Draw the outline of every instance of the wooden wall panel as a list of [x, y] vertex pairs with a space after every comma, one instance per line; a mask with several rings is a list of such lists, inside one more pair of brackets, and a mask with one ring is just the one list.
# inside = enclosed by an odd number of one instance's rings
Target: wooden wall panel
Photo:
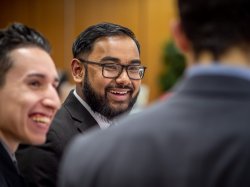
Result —
[[62, 0], [29, 0], [1, 0], [1, 5], [0, 12], [1, 10], [0, 19], [0, 26], [1, 28], [12, 22], [21, 22], [35, 28], [45, 35], [49, 40], [52, 46], [52, 56], [58, 68], [65, 68], [64, 61], [63, 51], [64, 43], [64, 4]]
[[22, 22], [26, 24], [30, 23], [30, 5], [29, 0], [18, 1], [16, 0], [1, 0], [0, 12], [0, 26], [1, 28], [14, 21], [18, 22]]
[[52, 46], [52, 56], [58, 68], [66, 68], [65, 64], [64, 63], [64, 54], [63, 56], [64, 48], [64, 4], [62, 0], [32, 0], [33, 4], [33, 6], [31, 10], [30, 10], [32, 17], [31, 15], [32, 22], [31, 20], [32, 25], [45, 35], [49, 40]]
[[147, 32], [147, 49], [148, 53], [147, 58], [149, 69], [147, 76], [147, 83], [150, 87], [150, 99], [151, 101], [161, 96], [161, 92], [159, 86], [158, 80], [159, 78], [159, 74], [163, 67], [163, 48], [167, 40], [171, 39], [170, 28], [170, 23], [174, 16], [173, 1], [169, 0], [150, 0], [148, 5], [148, 9]]
[[1, 0], [0, 15], [0, 27], [4, 27], [9, 23], [15, 21], [19, 21], [36, 28], [44, 34], [51, 42], [53, 50], [52, 55], [58, 68], [70, 71], [69, 65], [72, 57], [71, 47], [76, 36], [84, 29], [90, 25], [105, 21], [117, 23], [128, 27], [134, 31], [142, 47], [141, 57], [143, 62], [148, 68], [143, 82], [149, 86], [150, 90], [150, 101], [156, 100], [161, 94], [158, 83], [158, 77], [162, 67], [162, 62], [163, 46], [170, 37], [170, 31], [169, 27], [170, 21], [174, 16], [175, 12], [173, 8], [173, 0], [90, 0], [21, 0]]
[[93, 0], [89, 1], [75, 0], [76, 4], [75, 19], [76, 17], [76, 31], [79, 32], [85, 27], [96, 23], [105, 21], [112, 22], [120, 24], [122, 24], [129, 27], [135, 31], [136, 33], [138, 26], [138, 0], [128, 0], [124, 1], [120, 0]]

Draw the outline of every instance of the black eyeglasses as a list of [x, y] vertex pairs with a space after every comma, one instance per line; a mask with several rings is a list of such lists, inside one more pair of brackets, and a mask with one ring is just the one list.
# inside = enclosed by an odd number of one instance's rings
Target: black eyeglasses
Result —
[[102, 67], [102, 73], [103, 77], [108, 78], [115, 79], [119, 77], [124, 69], [125, 69], [129, 78], [135, 80], [140, 80], [143, 78], [146, 68], [146, 67], [139, 65], [123, 65], [115, 63], [108, 63], [94, 62], [81, 59], [78, 59], [80, 62], [88, 64], [92, 64], [97, 65]]

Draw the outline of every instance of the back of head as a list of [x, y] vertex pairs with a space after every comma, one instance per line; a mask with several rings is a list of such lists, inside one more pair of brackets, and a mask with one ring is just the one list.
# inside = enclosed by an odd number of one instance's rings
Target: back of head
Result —
[[184, 31], [187, 37], [190, 41], [197, 58], [201, 52], [206, 51], [212, 53], [213, 57], [216, 59], [221, 55], [231, 48], [236, 46], [241, 48], [245, 50], [250, 47], [250, 10], [250, 0], [209, 0], [205, 1], [199, 0], [178, 0], [179, 12], [183, 31]]
[[12, 50], [23, 47], [38, 47], [49, 53], [50, 53], [50, 45], [48, 41], [38, 32], [35, 30], [20, 23], [14, 23], [5, 28], [0, 30], [0, 85], [1, 87], [4, 83], [4, 79], [7, 71], [10, 69], [13, 62], [10, 59], [8, 55]]
[[79, 57], [80, 54], [88, 55], [92, 50], [94, 44], [96, 40], [103, 37], [116, 36], [120, 36], [122, 35], [130, 37], [136, 44], [139, 51], [140, 53], [140, 45], [136, 38], [134, 33], [129, 29], [120, 25], [115, 24], [111, 23], [98, 23], [100, 24], [93, 25], [89, 27], [78, 36], [73, 45], [72, 50], [74, 58]]

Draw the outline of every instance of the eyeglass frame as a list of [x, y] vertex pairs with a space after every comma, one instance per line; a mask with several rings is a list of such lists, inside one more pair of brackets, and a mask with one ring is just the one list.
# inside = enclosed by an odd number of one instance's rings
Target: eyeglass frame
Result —
[[[97, 65], [101, 67], [102, 67], [102, 76], [106, 78], [112, 79], [116, 79], [122, 74], [123, 70], [124, 69], [125, 69], [128, 76], [131, 80], [140, 80], [144, 77], [145, 71], [147, 67], [146, 66], [136, 65], [124, 65], [116, 63], [105, 63], [90, 61], [79, 58], [75, 58], [78, 60], [82, 63], [91, 64]], [[113, 64], [118, 65], [122, 67], [121, 70], [116, 77], [110, 77], [104, 76], [104, 69], [105, 65], [107, 65], [108, 64]], [[143, 68], [143, 73], [142, 77], [138, 79], [132, 78], [130, 76], [128, 72], [128, 67], [129, 67], [133, 66], [131, 67], [136, 66], [140, 66], [140, 68]]]

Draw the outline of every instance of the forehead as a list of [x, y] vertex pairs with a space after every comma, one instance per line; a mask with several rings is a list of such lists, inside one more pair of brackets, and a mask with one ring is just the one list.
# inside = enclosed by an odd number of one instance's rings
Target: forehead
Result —
[[9, 53], [9, 57], [12, 62], [12, 64], [11, 68], [8, 72], [7, 74], [12, 74], [12, 76], [17, 77], [17, 76], [22, 77], [30, 73], [41, 73], [49, 77], [57, 77], [57, 73], [54, 62], [53, 61], [49, 54], [43, 50], [37, 47], [25, 47], [23, 48], [19, 48], [15, 49]]
[[99, 39], [95, 41], [92, 52], [91, 52], [89, 56], [93, 56], [92, 55], [100, 58], [104, 56], [110, 56], [120, 58], [126, 58], [139, 59], [140, 55], [139, 56], [139, 51], [136, 44], [133, 39], [127, 36], [122, 35], [120, 36], [111, 36], [99, 38]]

